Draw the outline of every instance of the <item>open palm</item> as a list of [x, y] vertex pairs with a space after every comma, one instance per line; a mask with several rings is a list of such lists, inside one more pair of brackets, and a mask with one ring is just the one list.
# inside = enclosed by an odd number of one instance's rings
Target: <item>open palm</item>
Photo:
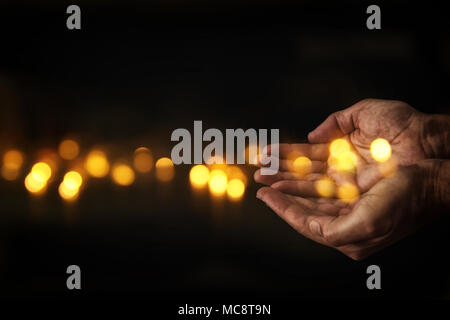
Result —
[[317, 193], [312, 180], [302, 180], [292, 188], [288, 181], [280, 181], [269, 187], [263, 187], [257, 192], [257, 197], [264, 202], [299, 233], [319, 243], [335, 248], [356, 261], [362, 259], [410, 234], [422, 224], [425, 219], [419, 215], [424, 204], [423, 193], [420, 189], [420, 181], [424, 176], [420, 168], [416, 166], [402, 168], [391, 177], [382, 179], [353, 203], [347, 203], [337, 199], [323, 198]]

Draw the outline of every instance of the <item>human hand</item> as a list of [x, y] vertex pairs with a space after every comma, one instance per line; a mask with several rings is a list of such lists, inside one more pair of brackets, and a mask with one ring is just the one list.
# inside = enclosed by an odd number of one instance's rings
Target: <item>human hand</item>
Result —
[[449, 161], [446, 162], [445, 176], [443, 179], [439, 160], [426, 160], [415, 165], [401, 168], [392, 176], [381, 180], [353, 202], [347, 202], [337, 199], [321, 197], [316, 191], [314, 179], [297, 181], [291, 180], [284, 180], [276, 182], [270, 187], [264, 187], [258, 190], [257, 197], [264, 202], [297, 231], [303, 235], [317, 242], [337, 249], [354, 260], [360, 260], [390, 245], [411, 233], [434, 217], [428, 209], [436, 205], [441, 205], [444, 198], [447, 205], [449, 201], [446, 189], [449, 182]]
[[[365, 99], [344, 110], [333, 113], [321, 124], [309, 134], [308, 139], [313, 144], [280, 144], [280, 169], [287, 172], [270, 177], [259, 177], [259, 172], [256, 173], [255, 178], [258, 182], [270, 184], [288, 176], [295, 178], [295, 174], [287, 173], [292, 171], [292, 152], [308, 156], [312, 161], [312, 172], [327, 172], [332, 178], [354, 183], [364, 192], [385, 176], [391, 173], [399, 165], [409, 165], [428, 158], [446, 158], [450, 153], [450, 120], [449, 116], [427, 115], [417, 111], [404, 102], [387, 100]], [[326, 162], [329, 156], [328, 143], [337, 138], [343, 138], [350, 143], [358, 162], [354, 172], [342, 174], [342, 172], [337, 174], [327, 166]], [[392, 156], [388, 163], [379, 165], [372, 157], [370, 150], [371, 143], [378, 138], [383, 138], [389, 142], [392, 152]]]

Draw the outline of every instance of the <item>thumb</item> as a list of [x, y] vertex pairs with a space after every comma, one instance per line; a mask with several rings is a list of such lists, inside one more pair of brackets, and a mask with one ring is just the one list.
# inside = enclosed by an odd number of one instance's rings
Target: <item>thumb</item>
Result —
[[315, 129], [309, 133], [308, 137], [309, 143], [324, 143], [329, 142], [334, 139], [341, 137], [355, 130], [354, 116], [356, 111], [355, 105], [348, 108], [334, 113], [328, 116], [328, 118], [323, 122]]

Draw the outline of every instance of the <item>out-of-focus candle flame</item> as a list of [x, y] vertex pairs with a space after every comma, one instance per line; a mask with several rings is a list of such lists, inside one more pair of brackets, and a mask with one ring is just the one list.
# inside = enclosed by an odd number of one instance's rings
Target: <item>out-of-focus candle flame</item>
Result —
[[50, 178], [52, 174], [52, 171], [50, 165], [44, 162], [39, 162], [34, 165], [33, 166], [31, 170], [31, 174], [34, 180], [47, 182]]
[[71, 160], [75, 159], [78, 155], [80, 150], [79, 145], [75, 140], [67, 139], [61, 142], [58, 148], [58, 152], [61, 157], [62, 158], [66, 160]]
[[380, 162], [384, 162], [388, 160], [391, 156], [391, 147], [388, 141], [382, 138], [378, 138], [371, 142], [370, 151], [372, 156], [376, 161]]
[[333, 181], [329, 178], [325, 177], [320, 179], [315, 182], [315, 188], [318, 194], [323, 197], [327, 197], [328, 198], [333, 196], [335, 192], [335, 185]]
[[242, 198], [244, 194], [245, 190], [245, 186], [244, 182], [239, 179], [232, 179], [228, 184], [226, 189], [228, 197], [232, 200], [238, 200]]
[[135, 174], [133, 170], [128, 165], [124, 164], [118, 164], [113, 166], [111, 176], [112, 174], [112, 178], [115, 183], [121, 186], [128, 186], [132, 184], [134, 182], [135, 178]]
[[158, 159], [155, 165], [156, 171], [156, 176], [159, 181], [163, 182], [167, 182], [172, 180], [174, 176], [175, 172], [174, 169], [174, 165], [171, 159], [166, 157], [165, 157]]
[[344, 183], [338, 187], [337, 194], [340, 199], [345, 202], [350, 203], [356, 200], [359, 196], [359, 191], [358, 189], [354, 184], [350, 183]]
[[330, 154], [328, 161], [329, 167], [336, 171], [341, 172], [349, 172], [354, 171], [358, 163], [358, 159], [355, 153], [351, 149], [349, 142], [344, 139], [339, 138], [335, 140], [331, 143], [329, 148]]
[[92, 150], [87, 156], [85, 164], [85, 167], [88, 173], [92, 176], [96, 178], [100, 178], [104, 177], [108, 174], [110, 166], [107, 158], [105, 153], [103, 151], [97, 150]]
[[27, 190], [31, 193], [37, 194], [43, 192], [47, 185], [48, 181], [51, 177], [52, 171], [50, 167], [47, 163], [43, 162], [39, 162], [32, 166], [30, 173], [26, 177], [24, 182]]
[[228, 179], [226, 174], [223, 170], [217, 169], [215, 169], [211, 171], [208, 183], [209, 189], [213, 195], [221, 196], [222, 195], [226, 192], [227, 188]]
[[312, 164], [311, 160], [307, 157], [303, 156], [300, 156], [295, 159], [293, 163], [293, 171], [301, 175], [306, 175], [312, 172]]
[[351, 151], [345, 151], [341, 153], [336, 157], [330, 157], [328, 163], [331, 168], [337, 171], [344, 172], [350, 172], [355, 170], [358, 161], [357, 157], [355, 153]]
[[75, 200], [78, 197], [79, 191], [83, 181], [82, 177], [80, 173], [76, 171], [70, 171], [65, 174], [63, 180], [59, 186], [58, 191], [60, 195], [64, 200], [69, 201]]
[[63, 199], [67, 201], [71, 201], [76, 199], [77, 198], [79, 193], [79, 189], [72, 189], [68, 188], [66, 184], [62, 183], [61, 183], [58, 188], [58, 192]]
[[24, 183], [27, 190], [31, 193], [37, 194], [43, 192], [47, 184], [47, 181], [45, 180], [36, 180], [32, 174], [33, 173], [29, 173], [26, 177]]
[[330, 144], [329, 150], [330, 152], [330, 156], [336, 158], [342, 153], [350, 151], [350, 144], [344, 139], [340, 138], [335, 140]]
[[149, 148], [144, 147], [140, 147], [135, 150], [134, 155], [133, 163], [134, 167], [138, 172], [142, 173], [146, 173], [150, 172], [153, 166], [153, 160], [154, 162], [153, 156]]
[[70, 189], [78, 189], [81, 187], [83, 180], [81, 174], [76, 171], [70, 171], [66, 173], [63, 179], [64, 184]]
[[189, 178], [192, 186], [196, 188], [200, 188], [204, 187], [208, 184], [209, 178], [210, 173], [208, 168], [206, 166], [202, 165], [195, 165], [190, 171]]
[[9, 150], [4, 154], [3, 158], [3, 162], [1, 170], [1, 174], [4, 179], [11, 181], [15, 180], [19, 176], [24, 160], [23, 153], [18, 150]]

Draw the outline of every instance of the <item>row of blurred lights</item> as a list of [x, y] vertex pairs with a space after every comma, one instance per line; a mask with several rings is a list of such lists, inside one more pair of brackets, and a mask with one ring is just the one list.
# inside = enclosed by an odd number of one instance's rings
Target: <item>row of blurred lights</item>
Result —
[[[351, 147], [350, 143], [344, 139], [340, 138], [331, 142], [329, 147], [328, 168], [340, 175], [355, 174], [359, 161], [358, 157]], [[328, 198], [335, 196], [345, 202], [350, 203], [355, 201], [359, 196], [359, 189], [354, 183], [348, 182], [344, 182], [340, 185], [336, 185], [335, 181], [326, 175], [315, 182], [315, 189], [320, 196]], [[391, 157], [391, 148], [389, 142], [381, 137], [372, 141], [370, 148], [371, 157], [376, 161], [378, 170], [382, 176], [388, 176], [394, 173], [397, 167], [395, 162]], [[294, 153], [289, 157], [292, 161], [292, 171], [304, 176], [312, 172], [312, 161], [307, 157]]]
[[[110, 174], [113, 182], [120, 186], [129, 186], [134, 183], [136, 176], [135, 172], [144, 173], [149, 173], [155, 165], [157, 179], [162, 182], [169, 182], [174, 178], [175, 172], [172, 160], [164, 156], [155, 162], [150, 148], [140, 147], [134, 151], [133, 160], [133, 167], [125, 162], [116, 162], [111, 166], [105, 152], [101, 150], [91, 150], [84, 159], [78, 158], [80, 151], [80, 145], [74, 140], [68, 139], [61, 142], [58, 149], [58, 154], [49, 152], [43, 156], [41, 160], [32, 166], [24, 181], [26, 189], [33, 194], [39, 194], [44, 193], [49, 183], [57, 171], [60, 158], [71, 162], [72, 169], [65, 173], [58, 189], [59, 194], [64, 200], [71, 201], [77, 199], [81, 189], [88, 177], [103, 178]], [[231, 200], [238, 200], [243, 197], [248, 181], [246, 176], [239, 167], [219, 163], [223, 162], [213, 158], [210, 165], [196, 165], [191, 168], [189, 179], [192, 187], [196, 190], [208, 188], [211, 194], [218, 197], [226, 195]], [[339, 173], [355, 173], [358, 163], [358, 158], [346, 139], [336, 139], [330, 144], [328, 163], [329, 168]], [[357, 186], [351, 183], [344, 183], [337, 186], [331, 178], [326, 176], [316, 181], [315, 186], [318, 193], [324, 197], [331, 197], [336, 196], [346, 202], [352, 202], [360, 195]], [[9, 150], [4, 154], [1, 174], [4, 179], [11, 181], [18, 179], [25, 161], [24, 154], [18, 150]], [[388, 161], [391, 157], [391, 147], [385, 139], [377, 139], [372, 142], [370, 149], [371, 155], [380, 165], [381, 173], [386, 176], [394, 171], [395, 167]], [[304, 176], [312, 172], [312, 161], [306, 156], [299, 154], [292, 154], [292, 171]]]
[[[70, 169], [63, 176], [58, 188], [58, 192], [62, 199], [69, 201], [77, 199], [82, 188], [89, 177], [100, 179], [109, 175], [114, 183], [124, 187], [132, 185], [136, 178], [136, 173], [148, 174], [155, 166], [155, 176], [159, 182], [170, 182], [175, 177], [175, 170], [173, 162], [167, 157], [159, 158], [155, 163], [151, 150], [146, 147], [139, 147], [134, 151], [132, 165], [122, 161], [118, 161], [111, 165], [105, 152], [99, 149], [91, 150], [84, 158], [80, 158], [80, 145], [74, 140], [68, 139], [61, 142], [57, 152], [48, 151], [39, 157], [39, 161], [32, 165], [31, 169], [24, 179], [25, 188], [32, 194], [40, 195], [45, 192], [50, 182], [54, 180], [58, 169], [58, 164], [61, 159], [68, 161]], [[212, 195], [217, 196], [227, 195], [232, 200], [241, 199], [245, 191], [247, 179], [242, 171], [237, 167], [232, 167], [225, 165], [213, 165], [208, 166], [202, 165], [193, 166], [190, 173], [190, 181], [193, 188], [197, 190], [208, 186]], [[12, 181], [19, 179], [25, 163], [24, 153], [17, 149], [13, 149], [6, 152], [3, 156], [3, 161], [0, 173], [5, 180]]]

